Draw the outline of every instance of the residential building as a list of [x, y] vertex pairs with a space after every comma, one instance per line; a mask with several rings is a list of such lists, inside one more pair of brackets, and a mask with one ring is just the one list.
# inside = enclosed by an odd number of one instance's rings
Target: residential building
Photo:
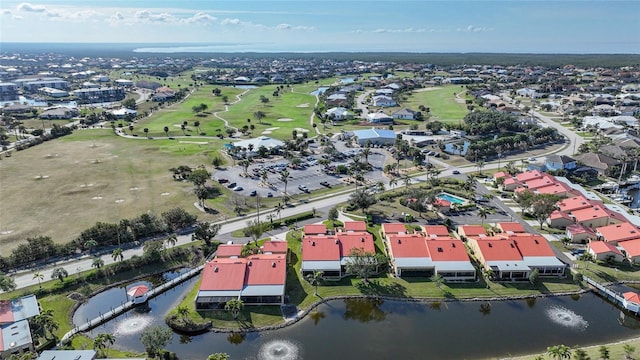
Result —
[[415, 111], [407, 108], [403, 108], [403, 109], [398, 110], [393, 113], [392, 116], [394, 119], [407, 120], [416, 120], [417, 114], [418, 112]]
[[375, 124], [384, 124], [393, 123], [393, 118], [390, 116], [381, 111], [377, 112], [372, 112], [367, 114], [366, 117], [367, 122]]
[[13, 354], [19, 354], [25, 351], [30, 351], [34, 350], [30, 327], [29, 324], [29, 319], [40, 314], [40, 308], [35, 295], [29, 295], [17, 299], [0, 301], [0, 358], [7, 358]]
[[357, 143], [361, 146], [364, 146], [368, 144], [377, 145], [391, 145], [395, 142], [396, 138], [396, 134], [391, 130], [379, 129], [373, 128], [366, 130], [353, 130], [353, 136], [357, 139]]
[[640, 226], [634, 225], [628, 222], [623, 222], [605, 226], [596, 228], [595, 232], [598, 239], [615, 245], [621, 242], [632, 240], [640, 239]]
[[590, 241], [588, 245], [588, 253], [592, 255], [595, 260], [604, 261], [609, 261], [622, 262], [625, 258], [624, 254], [615, 246], [613, 244], [603, 241]]

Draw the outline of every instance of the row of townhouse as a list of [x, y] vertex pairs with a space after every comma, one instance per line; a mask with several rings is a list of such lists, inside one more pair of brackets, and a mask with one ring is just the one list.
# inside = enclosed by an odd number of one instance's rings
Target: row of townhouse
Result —
[[[587, 243], [589, 252], [598, 260], [609, 260], [620, 261], [627, 260], [634, 263], [640, 263], [640, 218], [624, 212], [621, 208], [603, 203], [598, 196], [585, 190], [581, 187], [571, 183], [564, 178], [558, 178], [540, 171], [535, 170], [525, 172], [512, 177], [505, 178], [503, 184], [505, 190], [512, 190], [516, 193], [523, 191], [530, 191], [536, 194], [552, 193], [563, 197], [556, 204], [556, 209], [549, 216], [547, 220], [548, 226], [565, 230], [566, 237], [575, 243]], [[496, 173], [493, 177], [505, 175]]]

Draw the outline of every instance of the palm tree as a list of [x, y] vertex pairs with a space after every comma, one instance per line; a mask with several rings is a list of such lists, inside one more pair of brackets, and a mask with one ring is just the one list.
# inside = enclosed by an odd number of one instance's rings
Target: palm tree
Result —
[[182, 319], [182, 320], [185, 324], [188, 320], [189, 312], [190, 312], [188, 307], [187, 306], [181, 305], [176, 308], [176, 312], [179, 314]]
[[186, 127], [183, 123], [181, 126], [181, 130], [182, 130], [184, 135], [186, 136]]
[[570, 348], [568, 346], [564, 345], [555, 345], [557, 346], [552, 346], [547, 348], [547, 352], [549, 355], [557, 360], [566, 359], [570, 358], [571, 354]]
[[100, 269], [103, 265], [104, 267], [104, 261], [101, 257], [97, 256], [93, 259], [91, 266], [97, 268], [95, 269]]
[[112, 255], [113, 260], [116, 261], [118, 258], [120, 262], [121, 261], [122, 261], [124, 257], [123, 251], [121, 248], [117, 248], [113, 250]]
[[64, 280], [68, 275], [68, 274], [67, 270], [61, 267], [57, 267], [59, 268], [55, 268], [52, 273], [51, 276], [52, 279], [56, 279], [56, 278], [60, 280], [60, 282], [64, 282]]
[[173, 247], [175, 247], [175, 246], [177, 242], [177, 237], [176, 233], [173, 233], [169, 234], [166, 240], [167, 243]]
[[281, 211], [284, 210], [284, 205], [282, 203], [278, 203], [275, 208], [275, 212], [278, 214], [279, 220], [281, 220]]
[[395, 187], [398, 183], [398, 181], [396, 177], [395, 176], [393, 177], [389, 180], [389, 186], [391, 186], [394, 191], [395, 189]]
[[132, 135], [133, 135], [134, 126], [133, 125], [129, 125], [129, 127], [128, 127]]
[[240, 311], [244, 306], [244, 304], [242, 300], [238, 299], [233, 299], [226, 302], [225, 305], [224, 309], [229, 311], [231, 312], [234, 319], [237, 319], [239, 315]]
[[32, 279], [37, 279], [38, 281], [39, 287], [41, 290], [41, 282], [44, 278], [44, 276], [43, 274], [39, 272], [35, 272]]
[[311, 274], [309, 274], [305, 277], [310, 284], [311, 285], [315, 287], [315, 296], [319, 296], [318, 291], [318, 287], [323, 279], [323, 272], [321, 271], [315, 271]]
[[197, 129], [199, 134], [201, 132], [200, 129], [200, 123], [199, 121], [195, 121], [194, 124], [194, 125]]
[[368, 157], [371, 151], [371, 148], [367, 147], [366, 147], [362, 150], [361, 155], [364, 159], [365, 163], [368, 163]]
[[286, 196], [287, 192], [287, 186], [290, 173], [286, 170], [285, 170], [280, 173], [280, 179], [284, 184], [284, 193]]
[[98, 352], [99, 356], [104, 357], [108, 351], [108, 348], [115, 343], [115, 335], [108, 333], [100, 333], [95, 337], [93, 344], [93, 349]]
[[148, 138], [149, 129], [148, 128], [144, 128], [143, 131]]
[[255, 119], [260, 123], [258, 124], [262, 124], [261, 121], [265, 116], [266, 116], [264, 112], [260, 111], [257, 111], [253, 113], [254, 120]]
[[168, 138], [169, 135], [168, 133], [169, 131], [169, 127], [165, 126], [163, 130], [164, 130], [165, 134]]
[[34, 323], [42, 328], [44, 337], [49, 338], [47, 335], [53, 336], [55, 331], [59, 328], [59, 325], [54, 321], [53, 312], [50, 308], [49, 310], [44, 311], [34, 317], [33, 320]]
[[484, 162], [483, 160], [479, 160], [477, 163], [478, 171], [479, 169], [479, 174], [482, 175], [482, 171], [481, 173], [483, 166], [484, 168]]
[[478, 212], [478, 217], [479, 215], [482, 219], [482, 224], [484, 224], [484, 221], [487, 217], [489, 213], [489, 211], [487, 208], [481, 207]]

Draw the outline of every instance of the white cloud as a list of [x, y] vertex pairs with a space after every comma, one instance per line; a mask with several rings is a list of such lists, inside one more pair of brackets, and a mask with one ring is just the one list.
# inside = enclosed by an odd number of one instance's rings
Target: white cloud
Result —
[[8, 15], [8, 16], [12, 15], [12, 12], [10, 10], [6, 9], [2, 9], [0, 14], [3, 15]]
[[186, 19], [187, 24], [188, 23], [197, 23], [204, 24], [213, 23], [217, 21], [217, 18], [213, 16], [203, 12], [198, 12], [191, 17]]
[[373, 31], [375, 33], [420, 33], [427, 32], [427, 30], [422, 28], [417, 28], [393, 29], [388, 29], [380, 28]]
[[221, 24], [224, 25], [240, 25], [241, 23], [241, 21], [239, 19], [235, 18], [226, 18], [222, 20]]
[[471, 25], [469, 25], [465, 28], [458, 28], [457, 31], [460, 32], [486, 32], [495, 30], [492, 28], [478, 27]]
[[40, 5], [33, 5], [29, 3], [22, 3], [17, 6], [17, 10], [19, 11], [32, 12], [46, 12], [46, 8], [44, 6]]
[[276, 30], [280, 30], [284, 31], [295, 30], [308, 31], [315, 30], [315, 27], [304, 26], [298, 25], [300, 26], [294, 26], [290, 24], [283, 23], [276, 26]]
[[147, 23], [174, 23], [179, 21], [174, 15], [167, 13], [162, 13], [156, 14], [151, 12], [147, 10], [137, 11], [134, 15], [135, 20]]

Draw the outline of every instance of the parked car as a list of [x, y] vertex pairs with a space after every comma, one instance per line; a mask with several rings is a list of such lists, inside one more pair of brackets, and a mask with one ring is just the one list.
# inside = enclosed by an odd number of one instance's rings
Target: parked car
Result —
[[461, 174], [460, 173], [460, 171], [458, 170], [454, 170], [453, 169], [452, 174], [457, 175]]
[[500, 196], [501, 198], [506, 199], [511, 197], [512, 196], [508, 193], [501, 193]]
[[320, 185], [327, 187], [331, 187], [331, 186], [327, 181], [323, 181], [319, 183], [321, 184]]
[[219, 178], [217, 179], [218, 183], [220, 183], [221, 184], [229, 182], [229, 180], [224, 178]]
[[237, 184], [234, 182], [231, 183], [227, 185], [228, 188], [232, 188], [236, 187]]
[[233, 189], [233, 191], [242, 191], [243, 189], [243, 187], [239, 186], [235, 186]]
[[270, 192], [268, 192], [266, 196], [269, 198], [273, 197], [273, 194]]
[[300, 190], [304, 192], [309, 192], [309, 190], [307, 186], [303, 185], [299, 185], [298, 188]]
[[257, 192], [258, 191], [254, 190], [250, 192], [249, 195], [250, 196], [257, 196]]

